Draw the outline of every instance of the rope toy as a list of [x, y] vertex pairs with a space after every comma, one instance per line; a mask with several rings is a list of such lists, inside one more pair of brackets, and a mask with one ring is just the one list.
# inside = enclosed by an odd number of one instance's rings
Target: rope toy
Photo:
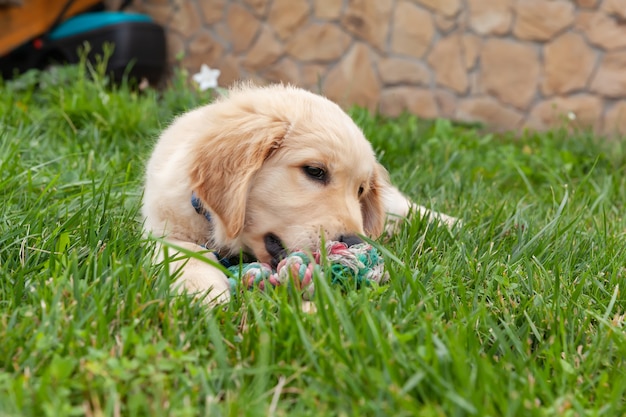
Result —
[[329, 266], [325, 272], [321, 264], [324, 258], [319, 250], [310, 254], [302, 251], [297, 251], [290, 254], [280, 262], [275, 271], [266, 263], [255, 262], [232, 266], [227, 269], [233, 274], [230, 280], [231, 292], [235, 293], [240, 280], [244, 288], [264, 290], [268, 285], [274, 287], [291, 284], [302, 291], [304, 300], [312, 300], [314, 293], [314, 285], [313, 278], [316, 274], [319, 278], [326, 278], [327, 273], [331, 285], [339, 285], [343, 290], [356, 289], [369, 286], [373, 283], [383, 283], [389, 278], [384, 269], [384, 260], [375, 247], [366, 243], [362, 243], [348, 247], [344, 242], [328, 241], [325, 248], [325, 257]]

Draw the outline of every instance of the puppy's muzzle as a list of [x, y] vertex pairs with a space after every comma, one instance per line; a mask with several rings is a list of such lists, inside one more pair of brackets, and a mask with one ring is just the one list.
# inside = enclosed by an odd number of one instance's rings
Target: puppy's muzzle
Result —
[[[270, 265], [275, 269], [280, 261], [287, 256], [287, 251], [281, 239], [276, 235], [272, 233], [269, 233], [264, 236], [265, 249], [271, 257]], [[340, 235], [336, 240], [344, 243], [349, 247], [362, 243], [364, 241], [356, 235], [352, 234], [347, 234], [345, 235]]]

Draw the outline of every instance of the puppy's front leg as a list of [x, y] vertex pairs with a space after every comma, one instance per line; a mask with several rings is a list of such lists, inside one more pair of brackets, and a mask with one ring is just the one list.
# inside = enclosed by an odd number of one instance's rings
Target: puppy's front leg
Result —
[[393, 185], [388, 185], [382, 191], [382, 197], [384, 206], [388, 217], [385, 229], [388, 236], [394, 235], [397, 231], [401, 222], [407, 219], [411, 213], [418, 213], [420, 216], [427, 217], [430, 222], [437, 222], [442, 223], [451, 228], [461, 223], [459, 219], [439, 212], [433, 211], [422, 206], [416, 204], [412, 202], [397, 189]]
[[[217, 268], [201, 260], [186, 256], [185, 254], [165, 244], [164, 247], [158, 249], [159, 256], [158, 261], [164, 260], [166, 250], [168, 258], [170, 275], [177, 275], [177, 281], [176, 286], [179, 291], [202, 296], [206, 295], [205, 301], [209, 304], [222, 304], [230, 300], [230, 287], [229, 282], [225, 274]], [[166, 241], [175, 246], [191, 251], [199, 253], [203, 256], [215, 262], [219, 262], [215, 254], [193, 243], [170, 239]]]

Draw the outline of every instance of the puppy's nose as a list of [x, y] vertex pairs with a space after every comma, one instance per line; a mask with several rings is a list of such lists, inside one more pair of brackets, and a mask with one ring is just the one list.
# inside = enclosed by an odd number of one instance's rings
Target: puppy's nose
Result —
[[349, 247], [362, 243], [363, 243], [363, 240], [356, 235], [350, 234], [346, 234], [348, 235], [341, 235], [338, 240], [344, 243]]

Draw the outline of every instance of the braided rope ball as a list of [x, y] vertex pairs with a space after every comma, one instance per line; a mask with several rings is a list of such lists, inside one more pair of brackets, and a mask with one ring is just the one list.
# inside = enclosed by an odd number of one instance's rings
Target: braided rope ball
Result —
[[309, 253], [297, 251], [290, 254], [280, 262], [275, 271], [266, 263], [256, 262], [233, 266], [227, 268], [232, 275], [229, 279], [232, 293], [236, 291], [239, 281], [244, 288], [252, 289], [257, 288], [264, 290], [268, 285], [274, 287], [291, 284], [302, 291], [304, 300], [312, 300], [314, 293], [314, 286], [313, 277], [326, 278], [327, 272], [330, 285], [339, 285], [343, 290], [358, 289], [376, 283], [383, 283], [389, 278], [384, 269], [384, 259], [371, 244], [362, 243], [348, 247], [344, 242], [328, 241], [325, 246], [325, 258], [329, 266], [325, 272], [321, 265], [324, 258], [320, 251]]

